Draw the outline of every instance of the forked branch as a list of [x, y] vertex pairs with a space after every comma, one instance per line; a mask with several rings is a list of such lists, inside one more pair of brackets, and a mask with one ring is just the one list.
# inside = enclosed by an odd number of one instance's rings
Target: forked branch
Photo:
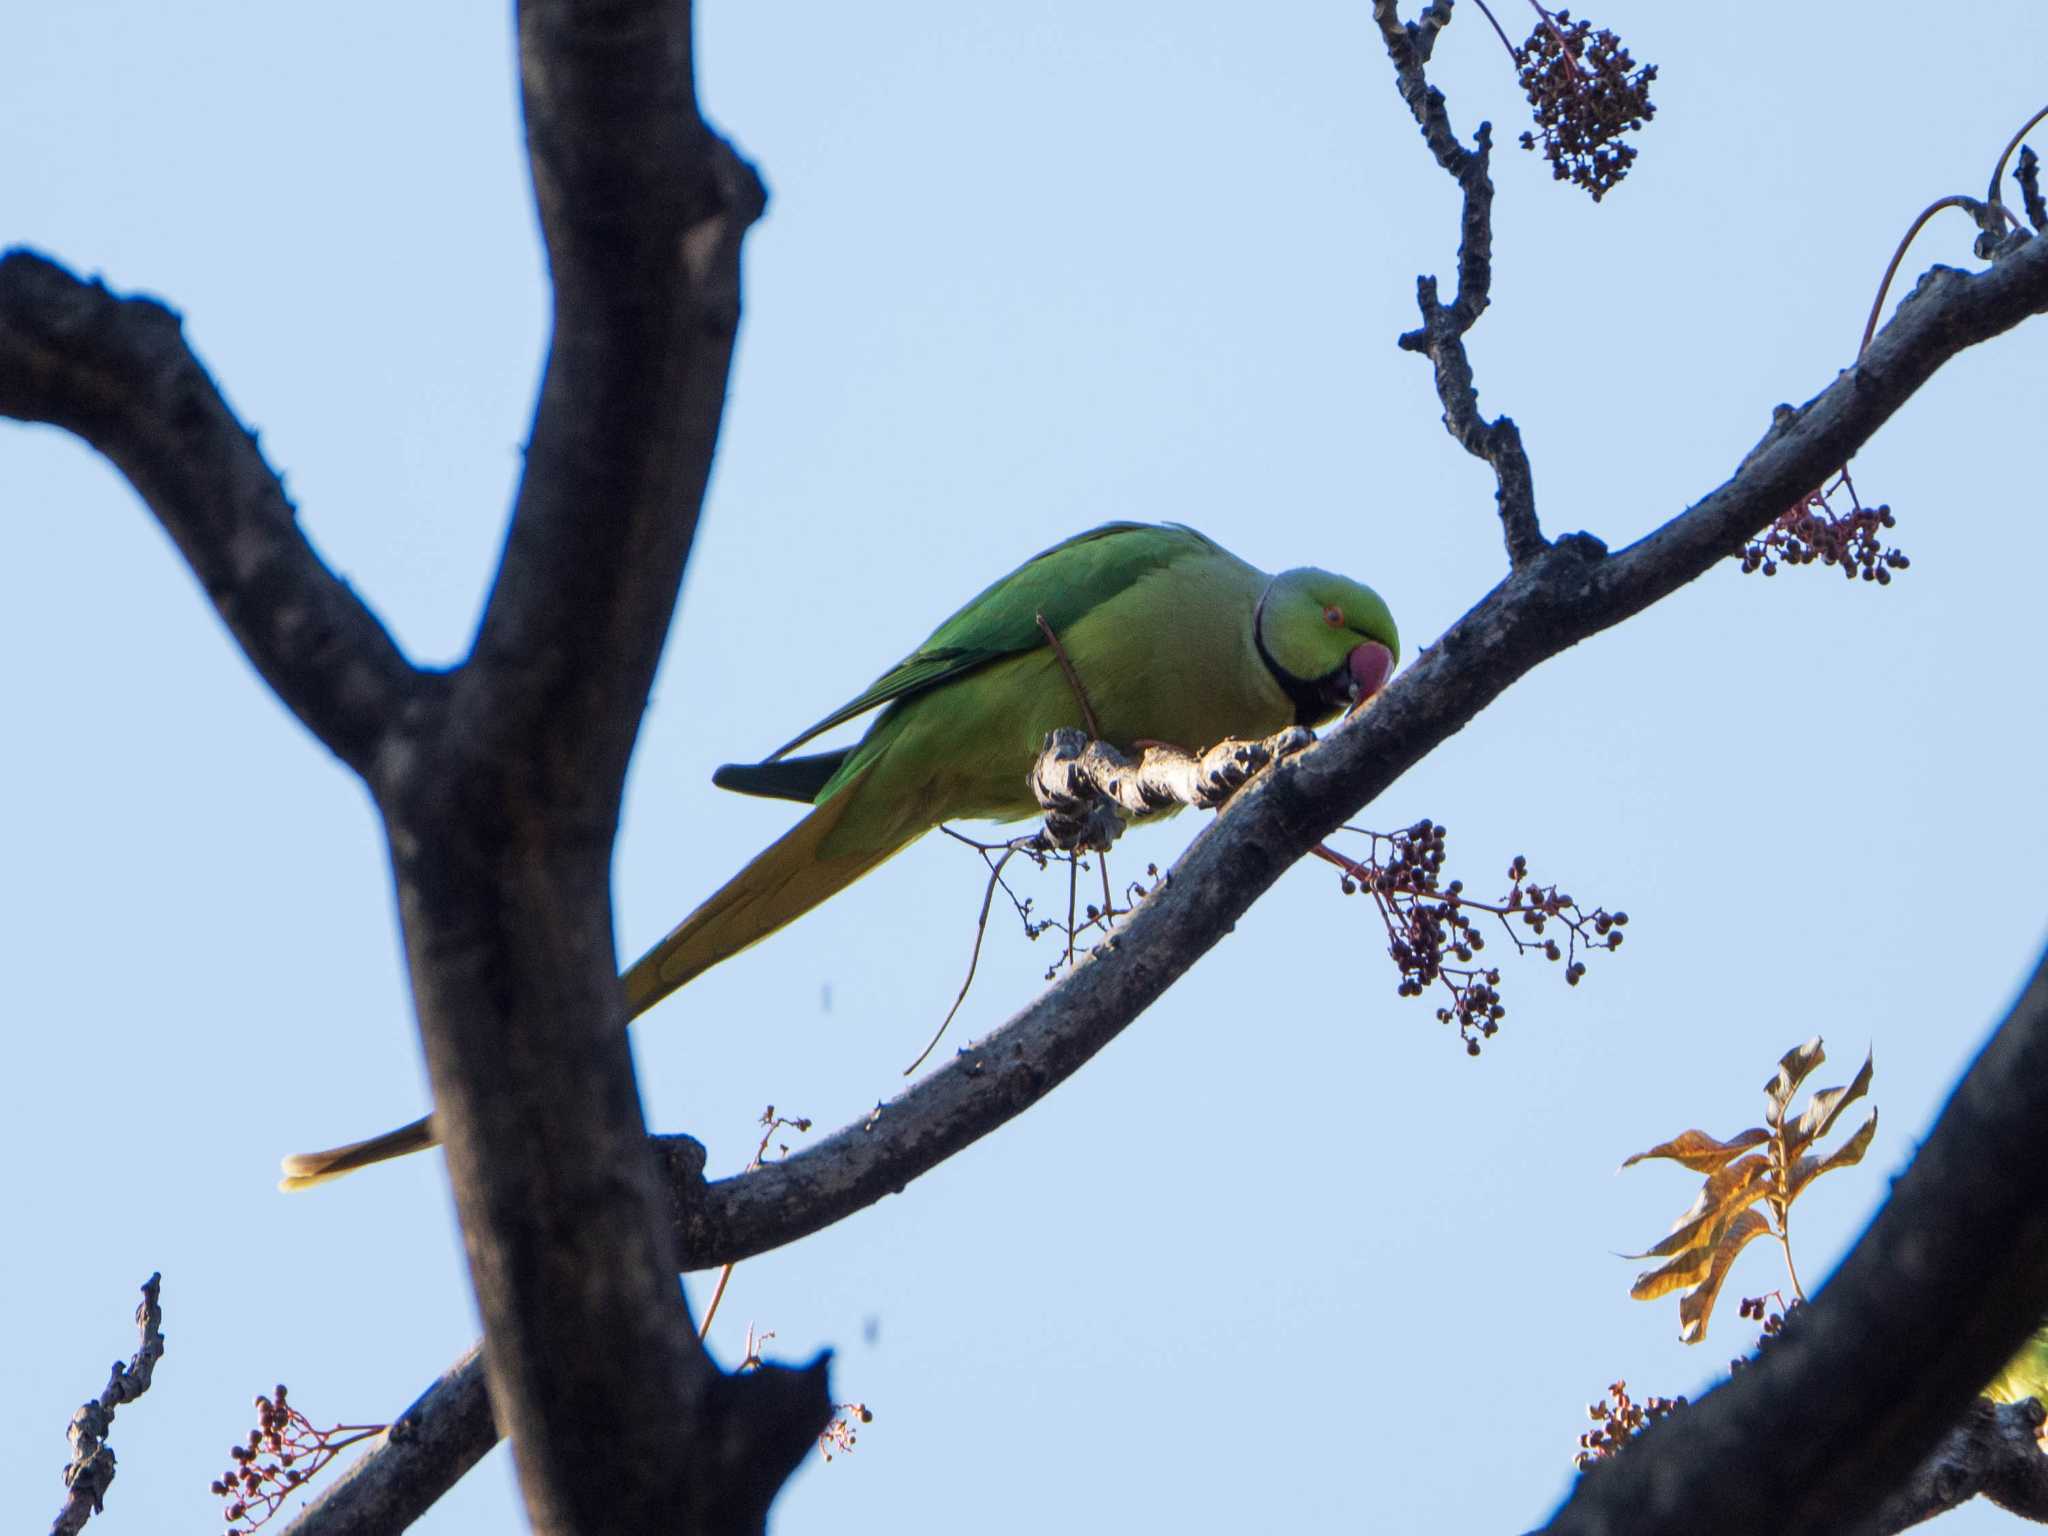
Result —
[[1449, 19], [1450, 6], [1431, 6], [1417, 24], [1402, 23], [1395, 0], [1374, 0], [1373, 13], [1394, 68], [1399, 93], [1417, 122], [1435, 159], [1459, 186], [1462, 202], [1457, 294], [1447, 303], [1440, 301], [1438, 279], [1428, 275], [1418, 278], [1417, 294], [1422, 326], [1398, 338], [1400, 347], [1430, 358], [1447, 431], [1470, 453], [1486, 461], [1495, 473], [1499, 516], [1511, 565], [1520, 567], [1548, 548], [1536, 510], [1532, 471], [1515, 423], [1504, 414], [1488, 422], [1479, 412], [1473, 370], [1463, 340], [1490, 303], [1493, 186], [1490, 178], [1491, 124], [1482, 122], [1468, 151], [1451, 127], [1443, 94], [1427, 82], [1425, 68], [1436, 34]]

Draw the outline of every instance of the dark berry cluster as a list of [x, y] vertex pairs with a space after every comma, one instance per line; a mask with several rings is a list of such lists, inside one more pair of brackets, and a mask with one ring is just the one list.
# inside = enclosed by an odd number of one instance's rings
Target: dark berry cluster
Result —
[[1462, 881], [1439, 884], [1445, 860], [1446, 828], [1427, 819], [1392, 834], [1367, 833], [1373, 846], [1365, 864], [1347, 864], [1340, 884], [1347, 895], [1364, 889], [1374, 898], [1386, 927], [1390, 953], [1400, 974], [1397, 995], [1416, 998], [1440, 983], [1449, 992], [1450, 1004], [1435, 1011], [1439, 1022], [1457, 1024], [1469, 1054], [1479, 1054], [1481, 1040], [1494, 1036], [1506, 1011], [1497, 991], [1499, 971], [1474, 963], [1486, 940], [1463, 909]]
[[[1425, 819], [1401, 831], [1387, 834], [1351, 827], [1371, 841], [1364, 861], [1348, 859], [1321, 847], [1315, 851], [1342, 869], [1341, 885], [1346, 895], [1363, 891], [1373, 897], [1386, 930], [1390, 953], [1401, 976], [1396, 992], [1403, 997], [1419, 997], [1440, 984], [1450, 1000], [1435, 1011], [1439, 1022], [1457, 1025], [1468, 1054], [1479, 1055], [1482, 1041], [1496, 1035], [1506, 1011], [1499, 992], [1500, 971], [1477, 960], [1486, 943], [1471, 913], [1496, 917], [1519, 952], [1539, 950], [1552, 960], [1566, 960], [1566, 980], [1575, 985], [1584, 973], [1581, 948], [1618, 949], [1627, 914], [1581, 910], [1567, 893], [1529, 882], [1527, 861], [1518, 855], [1509, 867], [1510, 891], [1496, 904], [1468, 897], [1460, 880], [1443, 881], [1446, 828]], [[1565, 931], [1563, 946], [1549, 930], [1554, 923]]]
[[1686, 1397], [1667, 1398], [1652, 1396], [1637, 1404], [1627, 1393], [1625, 1380], [1609, 1384], [1606, 1400], [1588, 1404], [1588, 1414], [1595, 1427], [1579, 1436], [1574, 1464], [1582, 1471], [1601, 1461], [1617, 1456], [1649, 1424], [1669, 1415], [1686, 1404]]
[[[1512, 885], [1502, 905], [1517, 918], [1530, 937], [1525, 939], [1509, 924], [1508, 930], [1519, 951], [1540, 950], [1550, 962], [1564, 961], [1567, 984], [1576, 985], [1587, 970], [1579, 955], [1581, 948], [1615, 950], [1621, 946], [1629, 915], [1624, 911], [1610, 913], [1603, 908], [1585, 911], [1555, 885], [1543, 886], [1529, 882], [1527, 858], [1517, 854], [1508, 870]], [[1554, 923], [1564, 930], [1566, 942], [1562, 947], [1548, 931]]]
[[1656, 113], [1648, 91], [1658, 72], [1655, 65], [1638, 66], [1615, 33], [1571, 18], [1567, 10], [1549, 13], [1538, 4], [1539, 22], [1530, 38], [1514, 52], [1520, 79], [1541, 134], [1523, 132], [1521, 146], [1532, 151], [1540, 144], [1556, 180], [1567, 180], [1587, 191], [1596, 203], [1625, 176], [1638, 151], [1620, 139], [1622, 134], [1640, 130]]
[[259, 1395], [254, 1400], [258, 1420], [245, 1442], [230, 1448], [231, 1467], [209, 1485], [211, 1493], [227, 1501], [223, 1516], [230, 1527], [251, 1532], [267, 1522], [290, 1496], [329, 1464], [342, 1450], [386, 1429], [384, 1425], [342, 1425], [326, 1430], [318, 1430], [289, 1402], [286, 1385], [279, 1383], [271, 1396]]
[[[1888, 584], [1893, 570], [1907, 570], [1911, 561], [1899, 549], [1882, 544], [1882, 531], [1895, 527], [1895, 518], [1888, 505], [1865, 508], [1858, 500], [1846, 473], [1831, 487], [1811, 493], [1780, 515], [1762, 535], [1745, 546], [1740, 558], [1742, 572], [1774, 575], [1779, 565], [1800, 566], [1817, 562], [1840, 569], [1845, 578]], [[1845, 493], [1852, 505], [1840, 513], [1830, 505], [1830, 496]]]

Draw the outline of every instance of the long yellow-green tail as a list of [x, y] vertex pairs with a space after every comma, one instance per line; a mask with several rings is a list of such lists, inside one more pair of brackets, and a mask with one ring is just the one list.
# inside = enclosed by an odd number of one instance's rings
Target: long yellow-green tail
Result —
[[433, 1146], [438, 1142], [429, 1116], [397, 1129], [369, 1139], [314, 1153], [288, 1155], [283, 1159], [280, 1189], [290, 1191], [305, 1189], [359, 1168]]
[[925, 829], [920, 827], [880, 839], [881, 845], [825, 856], [819, 850], [859, 799], [857, 780], [815, 810], [759, 855], [623, 974], [629, 1019], [638, 1016], [706, 970], [776, 932], [892, 857]]
[[[819, 851], [859, 798], [855, 779], [760, 854], [623, 974], [628, 1016], [633, 1019], [707, 969], [772, 934], [894, 855], [926, 829], [916, 826], [878, 838], [881, 845], [823, 857]], [[285, 1157], [280, 1188], [289, 1191], [307, 1188], [358, 1168], [426, 1148], [438, 1142], [429, 1117], [396, 1130], [342, 1147]]]

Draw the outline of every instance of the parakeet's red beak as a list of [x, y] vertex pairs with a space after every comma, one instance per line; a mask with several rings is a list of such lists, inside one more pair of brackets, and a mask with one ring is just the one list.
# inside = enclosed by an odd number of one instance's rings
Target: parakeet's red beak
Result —
[[1353, 709], [1375, 697], [1384, 688], [1394, 667], [1394, 658], [1388, 647], [1368, 640], [1354, 648], [1347, 657], [1346, 665], [1351, 681]]

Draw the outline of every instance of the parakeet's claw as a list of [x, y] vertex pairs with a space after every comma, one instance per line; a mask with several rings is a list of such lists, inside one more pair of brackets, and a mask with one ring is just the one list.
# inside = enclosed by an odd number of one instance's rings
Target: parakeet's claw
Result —
[[1042, 835], [1051, 852], [1106, 852], [1123, 830], [1124, 820], [1109, 803], [1097, 801], [1073, 813], [1050, 811], [1046, 815]]
[[1030, 775], [1030, 787], [1046, 817], [1042, 836], [1050, 852], [1105, 851], [1123, 830], [1123, 812], [1116, 800], [1123, 773], [1132, 766], [1121, 754], [1077, 729], [1063, 728], [1050, 732]]
[[1315, 744], [1317, 737], [1313, 730], [1299, 726], [1291, 726], [1267, 739], [1265, 744], [1275, 759], [1295, 755]]
[[1197, 803], [1204, 809], [1212, 809], [1221, 805], [1271, 760], [1263, 742], [1227, 740], [1210, 749], [1200, 759], [1197, 772], [1200, 795]]
[[1273, 736], [1259, 741], [1225, 740], [1202, 755], [1196, 769], [1200, 797], [1194, 802], [1206, 810], [1219, 807], [1261, 770], [1280, 758], [1298, 753], [1314, 742], [1314, 733], [1302, 727], [1291, 727]]

